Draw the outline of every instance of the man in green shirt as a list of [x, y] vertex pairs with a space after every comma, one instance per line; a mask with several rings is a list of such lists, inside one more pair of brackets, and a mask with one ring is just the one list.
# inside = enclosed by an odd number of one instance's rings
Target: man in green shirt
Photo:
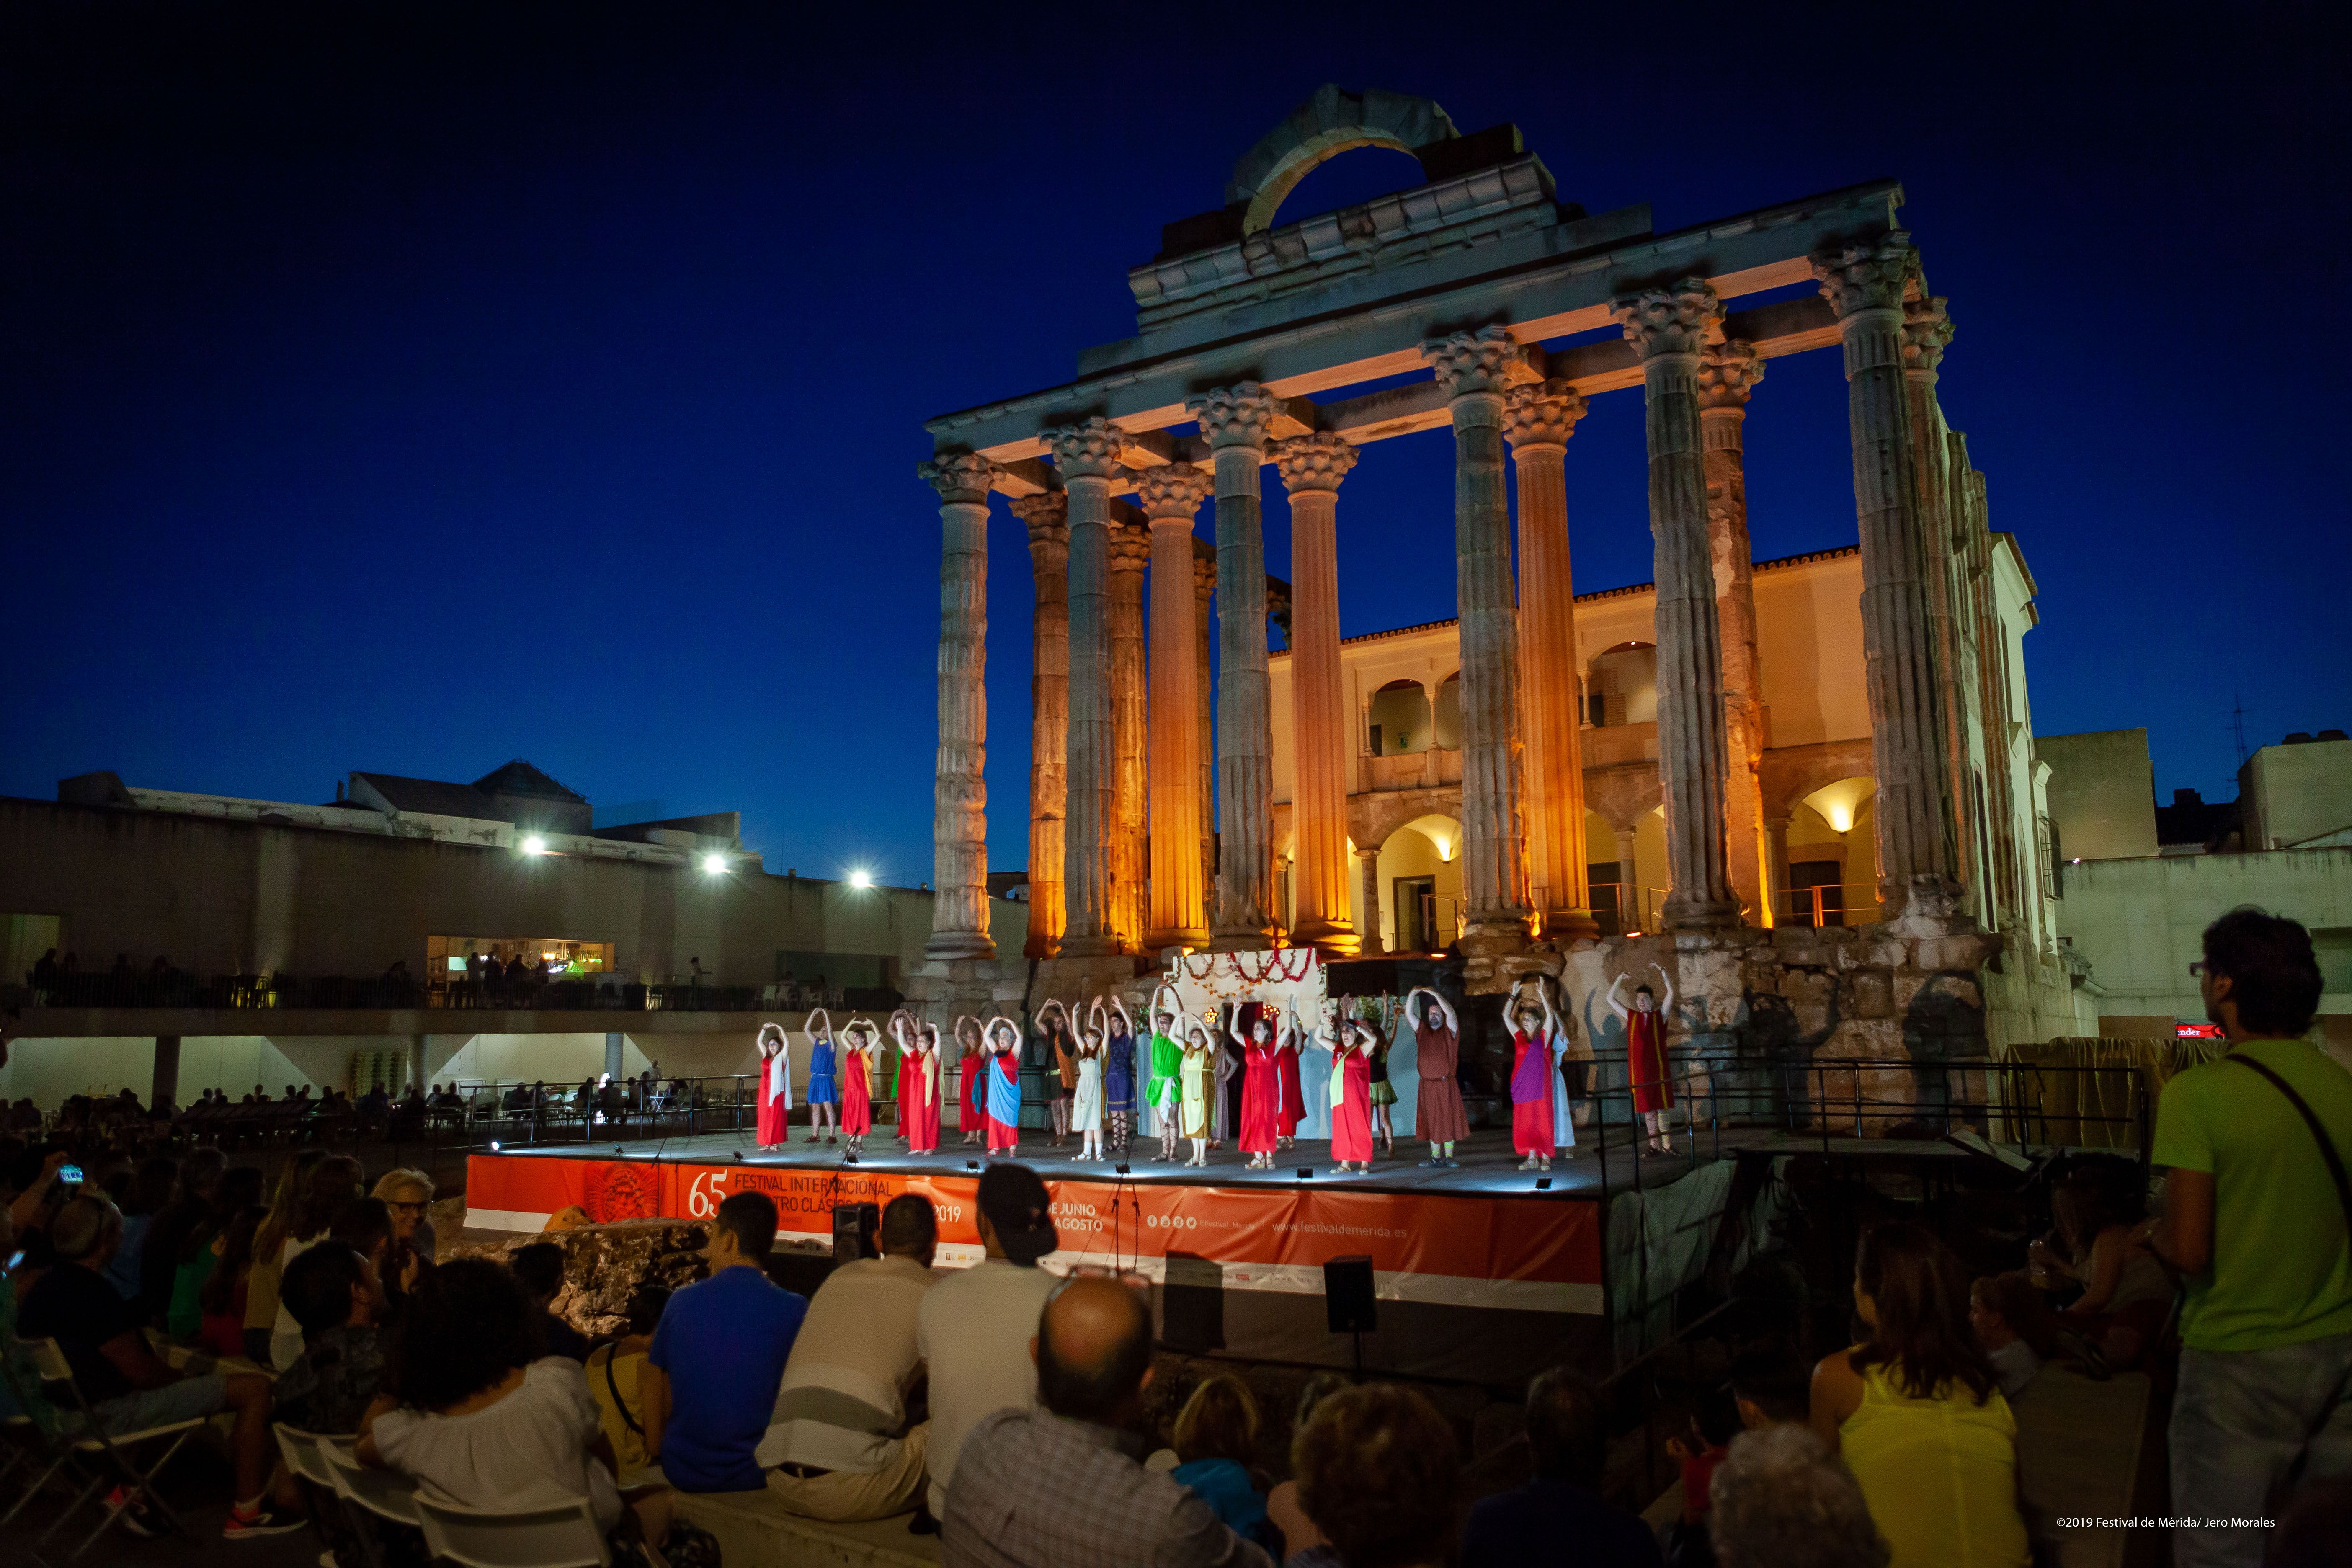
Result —
[[2314, 1130], [2288, 1095], [2252, 1062], [2283, 1080], [2316, 1117], [2340, 1159], [2352, 1163], [2352, 1074], [2304, 1038], [2324, 987], [2307, 932], [2295, 921], [2242, 907], [2207, 928], [2198, 973], [2208, 1016], [2229, 1037], [2229, 1055], [2173, 1078], [2158, 1100], [2152, 1160], [2167, 1170], [2163, 1216], [2147, 1226], [2150, 1242], [2187, 1279], [2179, 1379], [2169, 1431], [2174, 1514], [2214, 1522], [2175, 1531], [2177, 1568], [2261, 1564], [2283, 1484], [2352, 1474], [2352, 1239], [2334, 1174]]

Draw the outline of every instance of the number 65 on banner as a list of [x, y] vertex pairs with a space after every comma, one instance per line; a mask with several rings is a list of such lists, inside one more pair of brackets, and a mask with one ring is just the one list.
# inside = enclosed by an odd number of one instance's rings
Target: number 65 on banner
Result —
[[728, 1195], [724, 1189], [724, 1184], [730, 1173], [724, 1171], [704, 1172], [697, 1175], [688, 1195], [688, 1216], [697, 1219], [709, 1217]]

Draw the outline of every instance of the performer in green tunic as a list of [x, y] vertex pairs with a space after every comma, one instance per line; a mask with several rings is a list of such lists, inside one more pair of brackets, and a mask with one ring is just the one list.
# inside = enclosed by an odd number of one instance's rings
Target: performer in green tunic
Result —
[[1184, 1016], [1173, 986], [1162, 984], [1155, 993], [1150, 1018], [1151, 1031], [1146, 1102], [1151, 1110], [1163, 1144], [1160, 1161], [1174, 1161], [1180, 1134], [1179, 1111], [1181, 1090], [1179, 1077], [1183, 1054], [1181, 1043]]

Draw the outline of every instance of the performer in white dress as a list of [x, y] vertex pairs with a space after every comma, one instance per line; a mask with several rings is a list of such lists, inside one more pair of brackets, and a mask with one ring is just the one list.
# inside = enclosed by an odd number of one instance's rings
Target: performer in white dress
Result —
[[1076, 1055], [1076, 1077], [1071, 1115], [1073, 1130], [1080, 1135], [1081, 1146], [1077, 1160], [1097, 1160], [1103, 1159], [1102, 1136], [1104, 1104], [1102, 1070], [1105, 1044], [1104, 1004], [1097, 997], [1084, 1028], [1080, 1029]]

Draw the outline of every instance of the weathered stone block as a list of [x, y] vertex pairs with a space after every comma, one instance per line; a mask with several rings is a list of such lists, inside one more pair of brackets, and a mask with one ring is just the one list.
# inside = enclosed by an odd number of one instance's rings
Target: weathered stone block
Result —
[[1845, 984], [1846, 998], [1844, 1010], [1848, 1016], [1858, 1019], [1885, 1019], [1895, 1016], [1891, 973], [1886, 969], [1864, 968], [1852, 971]]

